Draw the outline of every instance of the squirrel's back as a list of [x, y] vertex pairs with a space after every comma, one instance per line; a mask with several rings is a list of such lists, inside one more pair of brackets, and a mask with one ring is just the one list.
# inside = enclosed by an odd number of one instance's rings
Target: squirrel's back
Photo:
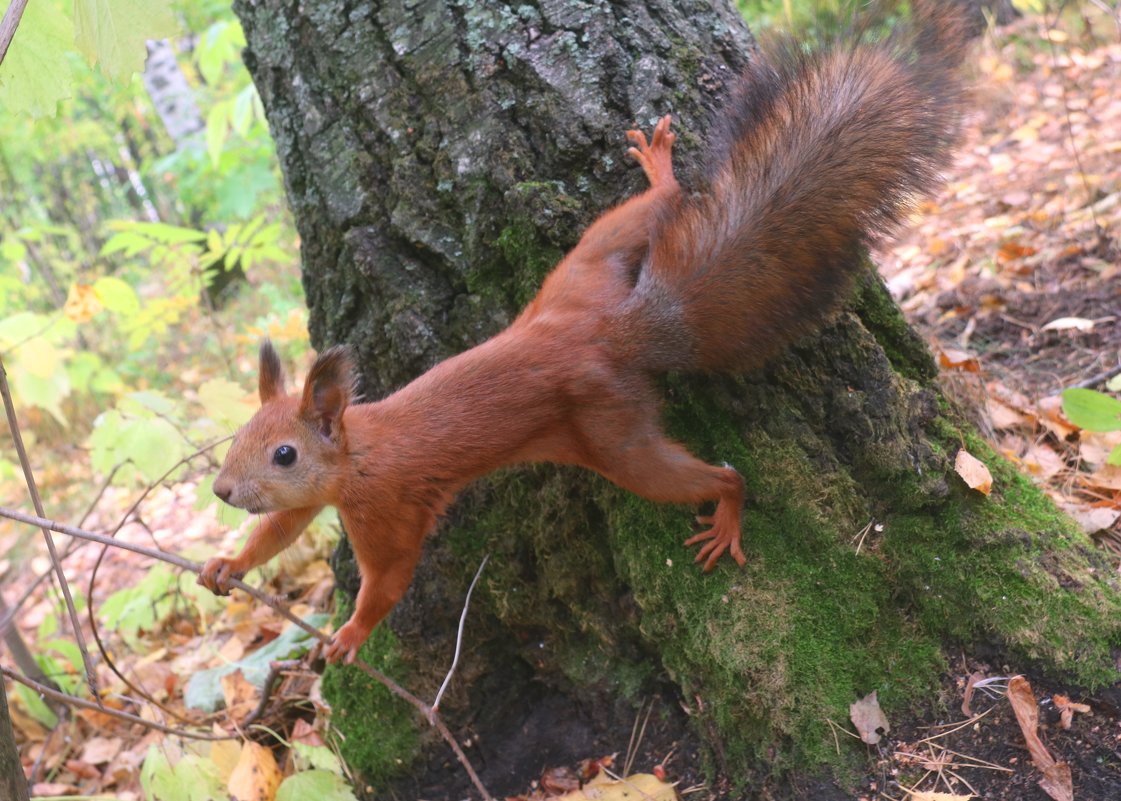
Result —
[[782, 44], [754, 61], [734, 86], [704, 163], [711, 165], [706, 184], [697, 195], [680, 197], [652, 226], [651, 244], [632, 293], [616, 322], [629, 341], [648, 344], [635, 358], [647, 369], [751, 369], [820, 323], [843, 294], [860, 266], [864, 249], [892, 232], [921, 196], [935, 189], [960, 129], [962, 89], [956, 70], [969, 40], [966, 20], [955, 2], [914, 2], [913, 27], [875, 44], [845, 43], [817, 52], [806, 52], [793, 43]]

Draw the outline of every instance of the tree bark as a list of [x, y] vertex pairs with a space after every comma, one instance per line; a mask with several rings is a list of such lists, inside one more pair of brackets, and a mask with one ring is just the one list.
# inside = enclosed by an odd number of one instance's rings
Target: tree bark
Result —
[[[684, 738], [677, 766], [741, 788], [759, 777], [777, 798], [808, 792], [789, 779], [864, 754], [854, 746], [837, 758], [828, 719], [844, 726], [849, 702], [875, 689], [890, 711], [933, 701], [947, 642], [1090, 684], [1117, 680], [1111, 652], [1121, 643], [1121, 597], [1105, 563], [1045, 498], [992, 453], [937, 390], [935, 365], [871, 271], [848, 306], [820, 334], [800, 343], [765, 369], [744, 377], [667, 377], [667, 427], [703, 459], [732, 463], [745, 476], [750, 498], [743, 534], [749, 565], [702, 574], [682, 547], [694, 510], [648, 504], [580, 471], [540, 466], [503, 472], [470, 488], [429, 544], [414, 586], [365, 651], [421, 695], [432, 698], [451, 657], [463, 593], [484, 552], [492, 555], [467, 621], [467, 652], [444, 712], [495, 793], [524, 791], [543, 766], [623, 750], [642, 700], [659, 698], [652, 739]], [[269, 116], [299, 230], [313, 344], [352, 343], [368, 398], [378, 398], [449, 355], [476, 344], [505, 326], [595, 215], [642, 187], [641, 171], [625, 158], [624, 129], [674, 114], [679, 172], [686, 184], [725, 84], [751, 54], [753, 40], [732, 6], [685, 0], [500, 3], [237, 0], [249, 44], [245, 56]], [[350, 762], [380, 791], [394, 771], [411, 773], [405, 797], [455, 797], [467, 787], [442, 749], [413, 717], [349, 670], [331, 670], [325, 680]], [[987, 498], [965, 487], [952, 468], [962, 445], [991, 465], [997, 489]], [[341, 587], [353, 595], [357, 574], [344, 549], [335, 561]], [[841, 792], [817, 786], [812, 798]]]
[[29, 797], [28, 786], [15, 741], [6, 696], [4, 682], [0, 679], [0, 801], [26, 801]]

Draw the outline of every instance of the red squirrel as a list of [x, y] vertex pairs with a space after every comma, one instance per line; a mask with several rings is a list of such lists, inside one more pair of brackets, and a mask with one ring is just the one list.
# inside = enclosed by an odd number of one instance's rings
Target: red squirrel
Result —
[[957, 135], [961, 90], [955, 73], [967, 40], [964, 22], [952, 3], [914, 2], [915, 30], [909, 39], [842, 45], [811, 54], [793, 46], [752, 62], [731, 93], [707, 158], [708, 174], [698, 193], [683, 192], [673, 174], [671, 117], [661, 117], [649, 141], [641, 131], [628, 130], [629, 154], [643, 167], [650, 188], [600, 216], [546, 279], [538, 294], [507, 329], [476, 347], [446, 360], [387, 398], [370, 404], [355, 402], [355, 371], [347, 348], [334, 347], [317, 356], [300, 394], [286, 394], [280, 359], [267, 340], [260, 350], [260, 411], [238, 432], [214, 485], [215, 494], [229, 504], [264, 516], [237, 557], [209, 559], [198, 580], [216, 593], [290, 544], [325, 505], [338, 508], [362, 575], [355, 611], [327, 648], [327, 659], [352, 661], [374, 627], [386, 616], [408, 588], [426, 536], [461, 487], [503, 465], [543, 461], [583, 466], [652, 502], [715, 505], [713, 515], [698, 519], [709, 528], [684, 540], [708, 572], [724, 553], [743, 566], [740, 531], [745, 485], [734, 467], [707, 465], [662, 433], [654, 375], [667, 371], [750, 370], [821, 324], [861, 268], [863, 249], [885, 237], [936, 184]]

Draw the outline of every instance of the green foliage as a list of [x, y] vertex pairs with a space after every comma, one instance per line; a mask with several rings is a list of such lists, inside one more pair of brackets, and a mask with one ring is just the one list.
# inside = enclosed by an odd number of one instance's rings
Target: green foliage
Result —
[[356, 797], [345, 779], [337, 773], [325, 770], [315, 769], [295, 774], [284, 780], [278, 789], [275, 797], [276, 801], [303, 801], [303, 799], [320, 799], [324, 801], [355, 801]]
[[172, 35], [179, 28], [166, 0], [75, 0], [72, 4], [54, 0], [37, 0], [26, 7], [15, 37], [0, 69], [0, 104], [10, 113], [29, 113], [37, 116], [54, 112], [59, 101], [71, 97], [81, 69], [77, 54], [81, 54], [89, 67], [97, 66], [111, 80], [121, 82], [143, 68], [146, 53], [145, 40]]
[[213, 761], [202, 756], [190, 754], [183, 756], [172, 767], [166, 754], [153, 744], [148, 751], [141, 769], [141, 785], [147, 801], [228, 801], [229, 797], [225, 791], [218, 767]]
[[173, 605], [173, 591], [177, 583], [176, 575], [166, 563], [156, 563], [136, 585], [115, 592], [105, 600], [100, 609], [100, 617], [109, 629], [117, 631], [134, 650], [139, 644], [140, 631], [152, 631], [166, 618]]
[[[263, 688], [272, 661], [290, 659], [307, 651], [311, 643], [311, 636], [301, 628], [290, 624], [279, 637], [239, 661], [227, 663], [218, 667], [196, 672], [190, 679], [184, 695], [184, 701], [188, 707], [213, 712], [220, 707], [224, 698], [221, 686], [221, 678], [240, 669], [246, 679], [259, 688]], [[310, 625], [317, 628], [327, 623], [327, 615], [311, 615], [305, 621]]]
[[[1065, 390], [1062, 394], [1063, 412], [1069, 420], [1080, 428], [1093, 432], [1107, 433], [1121, 430], [1121, 401], [1103, 393], [1091, 389], [1073, 388]], [[1121, 444], [1113, 448], [1107, 460], [1108, 464], [1121, 466]]]

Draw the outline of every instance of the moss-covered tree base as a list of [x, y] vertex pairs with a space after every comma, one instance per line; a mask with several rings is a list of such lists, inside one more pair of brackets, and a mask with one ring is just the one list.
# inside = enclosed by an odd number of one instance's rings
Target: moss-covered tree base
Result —
[[[701, 572], [681, 543], [692, 529], [692, 509], [651, 504], [580, 471], [540, 467], [507, 472], [474, 489], [429, 547], [422, 574], [391, 622], [400, 639], [379, 638], [372, 651], [392, 645], [409, 685], [431, 696], [450, 662], [452, 640], [466, 583], [484, 554], [492, 555], [470, 611], [467, 660], [445, 712], [468, 736], [495, 708], [526, 711], [558, 693], [602, 711], [604, 731], [630, 724], [643, 699], [673, 686], [708, 754], [710, 774], [741, 784], [796, 771], [845, 777], [864, 755], [863, 747], [836, 740], [827, 720], [847, 727], [849, 703], [875, 689], [889, 716], [936, 703], [940, 677], [948, 668], [945, 646], [996, 648], [1014, 669], [1034, 669], [1089, 687], [1118, 681], [1115, 654], [1121, 643], [1121, 594], [1114, 574], [1082, 535], [1039, 491], [977, 439], [934, 390], [926, 352], [895, 339], [892, 360], [876, 344], [876, 330], [899, 333], [897, 314], [877, 280], [869, 277], [855, 307], [822, 335], [761, 373], [745, 378], [670, 377], [666, 382], [668, 428], [710, 462], [727, 461], [744, 474], [750, 499], [744, 523], [745, 569], [726, 561], [710, 575]], [[349, 715], [338, 722], [347, 739], [343, 754], [372, 774], [413, 756], [413, 750], [361, 759], [374, 742], [387, 749], [404, 736], [350, 712], [366, 703], [364, 686], [357, 695], [336, 690], [328, 696]], [[962, 446], [987, 463], [995, 476], [992, 496], [969, 490], [953, 471], [954, 455]], [[489, 731], [474, 751], [484, 765], [500, 755], [488, 752], [487, 738], [503, 734]], [[447, 761], [441, 745], [430, 738], [422, 759]], [[524, 766], [523, 784], [548, 762], [544, 754]], [[423, 732], [421, 720], [396, 718], [407, 731]], [[597, 755], [591, 743], [568, 759]]]

